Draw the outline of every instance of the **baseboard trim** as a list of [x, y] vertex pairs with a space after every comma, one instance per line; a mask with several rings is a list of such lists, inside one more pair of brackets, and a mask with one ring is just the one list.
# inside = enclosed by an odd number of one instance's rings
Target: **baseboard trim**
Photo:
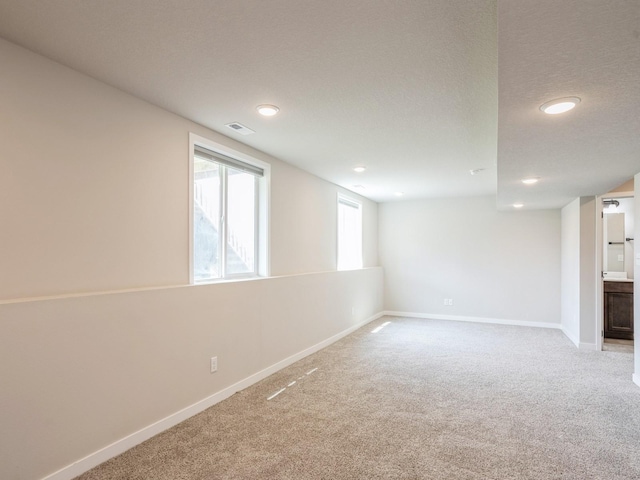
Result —
[[574, 344], [576, 348], [581, 349], [579, 339], [570, 334], [565, 328], [561, 327], [560, 328], [561, 330], [566, 337]]
[[561, 325], [539, 322], [505, 319], [499, 319], [483, 317], [477, 317], [453, 315], [430, 314], [426, 313], [391, 311], [385, 311], [384, 314], [388, 316], [423, 318], [427, 319], [440, 320], [459, 321], [479, 323], [486, 323], [508, 325], [557, 329], [561, 329]]
[[636, 374], [634, 373], [632, 377], [634, 383], [639, 387], [640, 387], [640, 374]]
[[429, 314], [425, 313], [392, 311], [385, 311], [383, 315], [390, 316], [420, 318], [437, 320], [460, 321], [478, 323], [484, 323], [531, 327], [542, 328], [559, 329], [579, 350], [593, 351], [597, 351], [597, 345], [592, 343], [584, 343], [575, 338], [565, 329], [559, 324], [552, 324], [540, 322], [535, 322], [518, 320], [489, 318], [485, 317], [476, 317], [452, 315]]
[[385, 312], [381, 312], [291, 356], [284, 359], [228, 387], [210, 396], [129, 435], [63, 468], [43, 478], [42, 480], [70, 480], [164, 431], [222, 401], [239, 391], [244, 389], [288, 366], [328, 346], [367, 324], [383, 316]]
[[598, 351], [598, 346], [594, 343], [590, 343], [580, 342], [578, 338], [572, 335], [564, 328], [560, 326], [560, 328], [563, 333], [574, 345], [574, 346], [580, 350], [591, 351]]

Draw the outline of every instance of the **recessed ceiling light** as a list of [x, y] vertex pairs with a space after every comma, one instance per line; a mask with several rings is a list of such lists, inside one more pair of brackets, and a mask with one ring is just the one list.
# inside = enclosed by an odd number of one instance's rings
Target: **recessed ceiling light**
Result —
[[520, 181], [524, 184], [529, 185], [537, 183], [539, 181], [539, 177], [527, 177], [529, 178], [524, 178]]
[[357, 166], [353, 168], [353, 172], [354, 171], [358, 173], [361, 173], [365, 171], [366, 169], [366, 167], [364, 166]]
[[403, 196], [404, 194], [404, 192], [403, 192], [397, 191], [399, 192], [395, 192], [395, 195], [399, 197]]
[[256, 107], [257, 110], [261, 115], [266, 116], [272, 116], [276, 115], [279, 111], [279, 108], [274, 105], [264, 104]]
[[522, 208], [524, 205], [521, 203], [514, 203], [513, 206], [515, 208]]
[[563, 97], [547, 102], [540, 106], [540, 110], [547, 114], [558, 114], [566, 112], [572, 109], [579, 103], [580, 103], [581, 99], [577, 97]]
[[353, 185], [353, 188], [359, 190], [366, 190], [366, 187], [362, 185], [358, 184], [359, 185]]
[[479, 169], [475, 169], [469, 170], [469, 173], [473, 176], [478, 174], [485, 170], [485, 168], [477, 168]]

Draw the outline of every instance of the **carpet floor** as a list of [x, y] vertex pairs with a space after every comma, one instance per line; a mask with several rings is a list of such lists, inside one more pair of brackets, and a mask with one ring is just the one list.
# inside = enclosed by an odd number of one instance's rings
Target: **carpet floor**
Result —
[[344, 479], [640, 479], [640, 388], [632, 383], [633, 355], [630, 351], [579, 352], [559, 330], [405, 318], [383, 317], [323, 350], [292, 365], [182, 423], [78, 477], [82, 480], [125, 479], [129, 480]]

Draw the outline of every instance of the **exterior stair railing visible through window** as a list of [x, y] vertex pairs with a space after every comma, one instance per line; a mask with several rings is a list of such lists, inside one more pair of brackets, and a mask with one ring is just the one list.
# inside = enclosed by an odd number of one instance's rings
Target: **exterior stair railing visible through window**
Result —
[[[227, 253], [227, 264], [236, 264], [231, 270], [237, 273], [240, 272], [253, 271], [254, 267], [254, 253], [249, 245], [242, 240], [227, 223], [228, 246], [232, 251]], [[194, 184], [194, 208], [199, 209], [205, 219], [210, 225], [213, 230], [218, 234], [218, 221], [212, 217], [212, 212], [217, 210], [216, 199], [211, 195], [207, 193], [208, 189], [204, 188], [197, 180]], [[237, 261], [242, 263], [242, 268], [238, 268]]]

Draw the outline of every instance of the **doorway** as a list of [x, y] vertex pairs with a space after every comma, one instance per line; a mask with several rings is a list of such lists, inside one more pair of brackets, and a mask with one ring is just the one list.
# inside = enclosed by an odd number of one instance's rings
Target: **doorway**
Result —
[[634, 242], [634, 192], [617, 192], [600, 197], [601, 205], [601, 222], [598, 257], [601, 274], [598, 291], [598, 335], [597, 350], [633, 349], [634, 331]]

